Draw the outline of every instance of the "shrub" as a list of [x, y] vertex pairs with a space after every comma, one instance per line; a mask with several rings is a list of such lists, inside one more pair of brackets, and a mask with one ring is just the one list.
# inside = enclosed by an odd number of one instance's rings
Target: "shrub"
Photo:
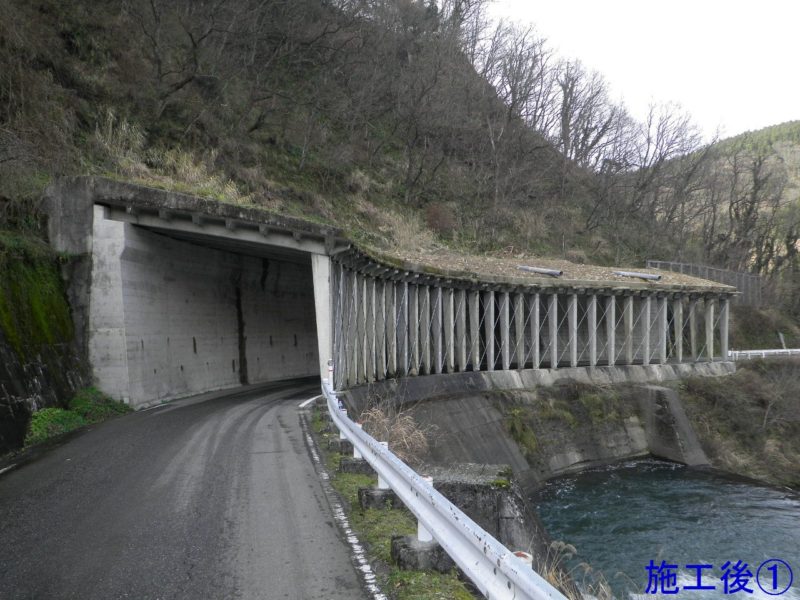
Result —
[[26, 445], [36, 444], [58, 435], [74, 430], [87, 424], [86, 420], [79, 414], [59, 408], [45, 408], [33, 414], [29, 424], [28, 431], [25, 440]]
[[97, 423], [116, 415], [131, 412], [131, 408], [123, 403], [115, 401], [94, 387], [90, 387], [79, 390], [70, 402], [68, 410], [60, 408], [45, 408], [34, 413], [31, 418], [25, 440], [25, 445], [37, 444], [46, 440], [89, 424]]
[[123, 414], [131, 411], [130, 407], [120, 402], [115, 401], [92, 386], [78, 391], [74, 398], [69, 402], [69, 410], [81, 416], [88, 423], [96, 423], [118, 414]]

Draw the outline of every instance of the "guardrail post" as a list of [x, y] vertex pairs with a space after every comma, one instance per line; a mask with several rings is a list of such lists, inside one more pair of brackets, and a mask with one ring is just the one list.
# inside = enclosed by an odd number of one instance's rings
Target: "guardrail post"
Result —
[[[389, 485], [383, 478], [379, 472], [378, 474], [378, 479], [377, 488], [383, 490], [390, 489]], [[388, 449], [388, 445], [389, 445], [387, 441], [382, 441], [378, 443], [380, 443], [384, 448]]]
[[[357, 445], [353, 444], [353, 458], [358, 459], [363, 459], [363, 456], [356, 446]], [[359, 422], [354, 423], [358, 428], [363, 429], [363, 424]]]
[[[347, 438], [343, 430], [341, 428], [339, 431], [339, 440], [346, 440]], [[346, 417], [347, 415], [347, 411], [344, 407], [340, 407], [340, 411], [342, 415]]]

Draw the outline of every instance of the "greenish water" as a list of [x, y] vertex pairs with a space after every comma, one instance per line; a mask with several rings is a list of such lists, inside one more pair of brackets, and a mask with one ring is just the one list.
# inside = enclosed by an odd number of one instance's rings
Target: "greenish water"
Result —
[[[800, 600], [800, 495], [789, 491], [757, 485], [751, 482], [661, 461], [638, 461], [586, 472], [553, 480], [533, 496], [532, 500], [552, 537], [575, 546], [579, 554], [568, 563], [578, 583], [584, 578], [578, 563], [586, 562], [604, 574], [618, 598], [654, 598], [645, 592], [648, 584], [647, 565], [652, 561], [678, 565], [675, 597], [684, 600], [712, 598], [775, 598]], [[794, 583], [784, 594], [770, 595], [760, 589], [755, 580], [758, 567], [768, 559], [780, 559], [788, 563], [794, 573]], [[747, 586], [755, 593], [741, 591], [725, 595], [722, 566], [726, 561], [747, 563], [754, 577]], [[770, 562], [762, 570], [759, 580], [768, 592], [780, 591], [788, 582], [788, 573], [782, 565], [769, 572]], [[715, 591], [688, 590], [683, 587], [695, 585], [697, 569], [685, 567], [692, 564], [712, 564], [714, 569], [702, 570], [702, 585], [716, 585]], [[772, 573], [778, 577], [778, 588], [773, 588]]]

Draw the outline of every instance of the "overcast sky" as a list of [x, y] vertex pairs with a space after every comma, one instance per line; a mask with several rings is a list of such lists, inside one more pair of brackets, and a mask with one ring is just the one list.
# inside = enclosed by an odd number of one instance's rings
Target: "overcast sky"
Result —
[[800, 118], [800, 3], [796, 0], [670, 0], [664, 3], [648, 0], [496, 0], [491, 12], [519, 23], [534, 23], [537, 31], [561, 56], [580, 59], [585, 65], [602, 73], [611, 86], [615, 98], [622, 99], [632, 114], [641, 119], [650, 102], [676, 102], [689, 112], [708, 138], [719, 126], [724, 137]]

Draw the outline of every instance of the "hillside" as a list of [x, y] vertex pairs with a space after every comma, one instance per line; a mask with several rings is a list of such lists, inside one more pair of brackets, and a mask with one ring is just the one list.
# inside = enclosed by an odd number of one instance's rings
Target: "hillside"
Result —
[[573, 61], [562, 60], [530, 29], [486, 20], [486, 0], [279, 1], [231, 0], [208, 4], [182, 0], [6, 1], [0, 7], [0, 227], [38, 231], [43, 217], [37, 201], [48, 180], [63, 174], [96, 174], [256, 206], [338, 226], [363, 246], [388, 255], [453, 253], [569, 259], [577, 263], [641, 266], [646, 258], [704, 262], [768, 275], [784, 297], [791, 298], [797, 276], [798, 128], [796, 122], [705, 147], [689, 116], [670, 106], [655, 106], [644, 123], [632, 119], [623, 106], [612, 101], [602, 76]]

